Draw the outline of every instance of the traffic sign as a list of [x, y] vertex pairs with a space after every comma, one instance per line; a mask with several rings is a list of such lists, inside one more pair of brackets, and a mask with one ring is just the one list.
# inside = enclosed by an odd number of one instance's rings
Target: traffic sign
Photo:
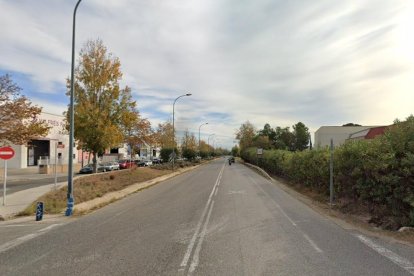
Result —
[[0, 148], [0, 159], [7, 160], [13, 158], [15, 154], [14, 150], [10, 147], [4, 147]]

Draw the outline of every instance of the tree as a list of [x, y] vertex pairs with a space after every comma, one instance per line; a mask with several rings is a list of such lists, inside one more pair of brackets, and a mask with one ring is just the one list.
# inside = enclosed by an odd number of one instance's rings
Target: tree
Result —
[[21, 89], [17, 84], [13, 82], [10, 76], [7, 74], [0, 77], [0, 122], [1, 126], [0, 131], [0, 145], [12, 144], [23, 145], [28, 143], [32, 138], [47, 135], [50, 128], [46, 123], [39, 120], [37, 116], [41, 113], [42, 108], [32, 104], [26, 97], [20, 94]]
[[239, 149], [236, 144], [232, 149], [231, 151], [232, 155], [232, 156], [236, 157], [239, 156]]
[[277, 149], [284, 150], [288, 150], [293, 151], [294, 149], [294, 142], [295, 138], [293, 133], [291, 132], [289, 127], [281, 128], [283, 127], [276, 127], [275, 132], [275, 138], [273, 143], [275, 148]]
[[194, 160], [196, 156], [196, 151], [194, 149], [188, 148], [183, 148], [182, 151], [182, 156], [188, 160]]
[[294, 146], [295, 150], [297, 150], [301, 151], [307, 148], [308, 148], [310, 135], [308, 127], [307, 127], [301, 122], [299, 122], [291, 127], [293, 127], [294, 142]]
[[190, 149], [196, 151], [197, 149], [197, 141], [193, 133], [190, 134], [188, 130], [186, 130], [182, 139], [181, 146], [184, 149]]
[[201, 158], [205, 158], [208, 157], [209, 152], [213, 151], [212, 150], [212, 146], [208, 145], [204, 140], [201, 140], [200, 143], [200, 153], [199, 153]]
[[[125, 142], [129, 145], [130, 151], [131, 156], [138, 150], [139, 146], [145, 143], [151, 145], [154, 140], [154, 135], [149, 120], [145, 118], [141, 118], [139, 111], [133, 106], [128, 106], [127, 104], [127, 109], [129, 109], [129, 112], [124, 112], [122, 116], [121, 122], [125, 138]], [[125, 97], [126, 102], [132, 102], [132, 97]]]
[[154, 142], [162, 148], [171, 148], [176, 147], [176, 144], [174, 139], [173, 138], [173, 128], [171, 123], [170, 121], [159, 124], [157, 129], [155, 133], [154, 134]]
[[239, 129], [236, 133], [236, 139], [238, 139], [240, 148], [241, 151], [250, 147], [253, 145], [253, 140], [256, 134], [256, 131], [254, 126], [248, 121], [247, 121], [241, 125]]
[[341, 126], [362, 126], [360, 124], [350, 123], [346, 123], [348, 124], [344, 124]]
[[[80, 53], [80, 62], [75, 71], [74, 112], [74, 136], [83, 146], [87, 150], [93, 154], [93, 163], [96, 172], [97, 155], [104, 152], [108, 148], [113, 148], [125, 141], [125, 131], [128, 118], [135, 121], [133, 111], [136, 105], [135, 101], [131, 101], [131, 94], [129, 86], [121, 89], [119, 82], [122, 77], [122, 73], [120, 69], [121, 64], [118, 58], [114, 57], [109, 53], [101, 40], [88, 41]], [[69, 79], [68, 82], [68, 96], [70, 92]]]
[[260, 148], [266, 149], [270, 149], [271, 147], [271, 143], [268, 136], [266, 136], [258, 135], [254, 137], [252, 145], [255, 147]]

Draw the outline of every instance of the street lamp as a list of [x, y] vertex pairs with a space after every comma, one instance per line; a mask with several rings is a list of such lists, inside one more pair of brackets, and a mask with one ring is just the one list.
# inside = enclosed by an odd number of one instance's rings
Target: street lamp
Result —
[[209, 140], [210, 142], [210, 137], [215, 135], [216, 134], [212, 134], [208, 136], [208, 149], [210, 153], [210, 143]]
[[72, 46], [71, 72], [71, 77], [70, 100], [70, 107], [69, 111], [70, 119], [69, 142], [69, 147], [68, 170], [68, 181], [67, 202], [67, 208], [65, 214], [67, 216], [71, 216], [73, 212], [74, 203], [73, 192], [73, 156], [74, 134], [74, 74], [75, 52], [75, 38], [76, 16], [77, 8], [82, 0], [78, 0], [78, 1], [74, 9], [73, 18]]
[[199, 154], [200, 156], [200, 150], [201, 152], [200, 147], [200, 130], [203, 125], [207, 125], [209, 123], [207, 122], [202, 124], [199, 126], [199, 143], [198, 148]]
[[183, 97], [189, 96], [193, 95], [191, 93], [187, 93], [187, 94], [182, 95], [178, 97], [174, 100], [173, 107], [173, 143], [172, 164], [172, 168], [174, 172], [174, 168], [175, 152], [175, 116], [175, 104], [177, 100]]

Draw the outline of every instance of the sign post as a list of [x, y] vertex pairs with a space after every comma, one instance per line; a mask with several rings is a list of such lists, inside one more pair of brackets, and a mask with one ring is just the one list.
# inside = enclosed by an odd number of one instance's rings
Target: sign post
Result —
[[3, 195], [3, 206], [5, 206], [6, 202], [6, 196], [7, 178], [7, 160], [13, 158], [15, 153], [14, 150], [10, 147], [4, 147], [0, 148], [0, 158], [4, 160], [4, 176]]
[[261, 167], [260, 166], [260, 159], [262, 158], [263, 154], [263, 148], [257, 148], [257, 166]]

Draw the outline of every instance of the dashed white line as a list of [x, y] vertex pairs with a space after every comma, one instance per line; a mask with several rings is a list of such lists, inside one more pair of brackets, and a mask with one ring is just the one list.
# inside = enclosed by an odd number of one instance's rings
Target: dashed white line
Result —
[[414, 275], [414, 264], [408, 260], [402, 257], [390, 250], [377, 244], [368, 238], [362, 235], [358, 234], [356, 235], [355, 235], [359, 240], [372, 249], [381, 255], [387, 258], [411, 274]]
[[193, 273], [198, 265], [199, 263], [199, 255], [203, 241], [207, 231], [207, 227], [209, 222], [211, 213], [213, 208], [214, 202], [214, 200], [213, 200], [208, 213], [207, 218], [204, 224], [203, 230], [200, 235], [196, 249], [194, 253], [193, 257], [189, 270], [189, 274]]
[[35, 233], [33, 233], [23, 236], [11, 241], [4, 244], [0, 246], [0, 253], [2, 253], [25, 242], [32, 239], [37, 237], [45, 233], [55, 227], [60, 225], [62, 224], [53, 224], [49, 226], [39, 230]]
[[180, 266], [182, 267], [186, 267], [194, 247], [195, 242], [199, 234], [200, 228], [201, 230], [202, 223], [204, 219], [211, 201], [214, 193], [220, 181], [225, 165], [224, 163], [221, 170], [222, 171], [220, 171], [209, 197], [199, 221], [197, 225], [196, 230], [193, 235], [187, 248], [187, 250], [182, 261]]
[[303, 236], [311, 245], [318, 253], [323, 253], [323, 252], [316, 244], [312, 239], [310, 239], [308, 235], [304, 233], [302, 233]]

